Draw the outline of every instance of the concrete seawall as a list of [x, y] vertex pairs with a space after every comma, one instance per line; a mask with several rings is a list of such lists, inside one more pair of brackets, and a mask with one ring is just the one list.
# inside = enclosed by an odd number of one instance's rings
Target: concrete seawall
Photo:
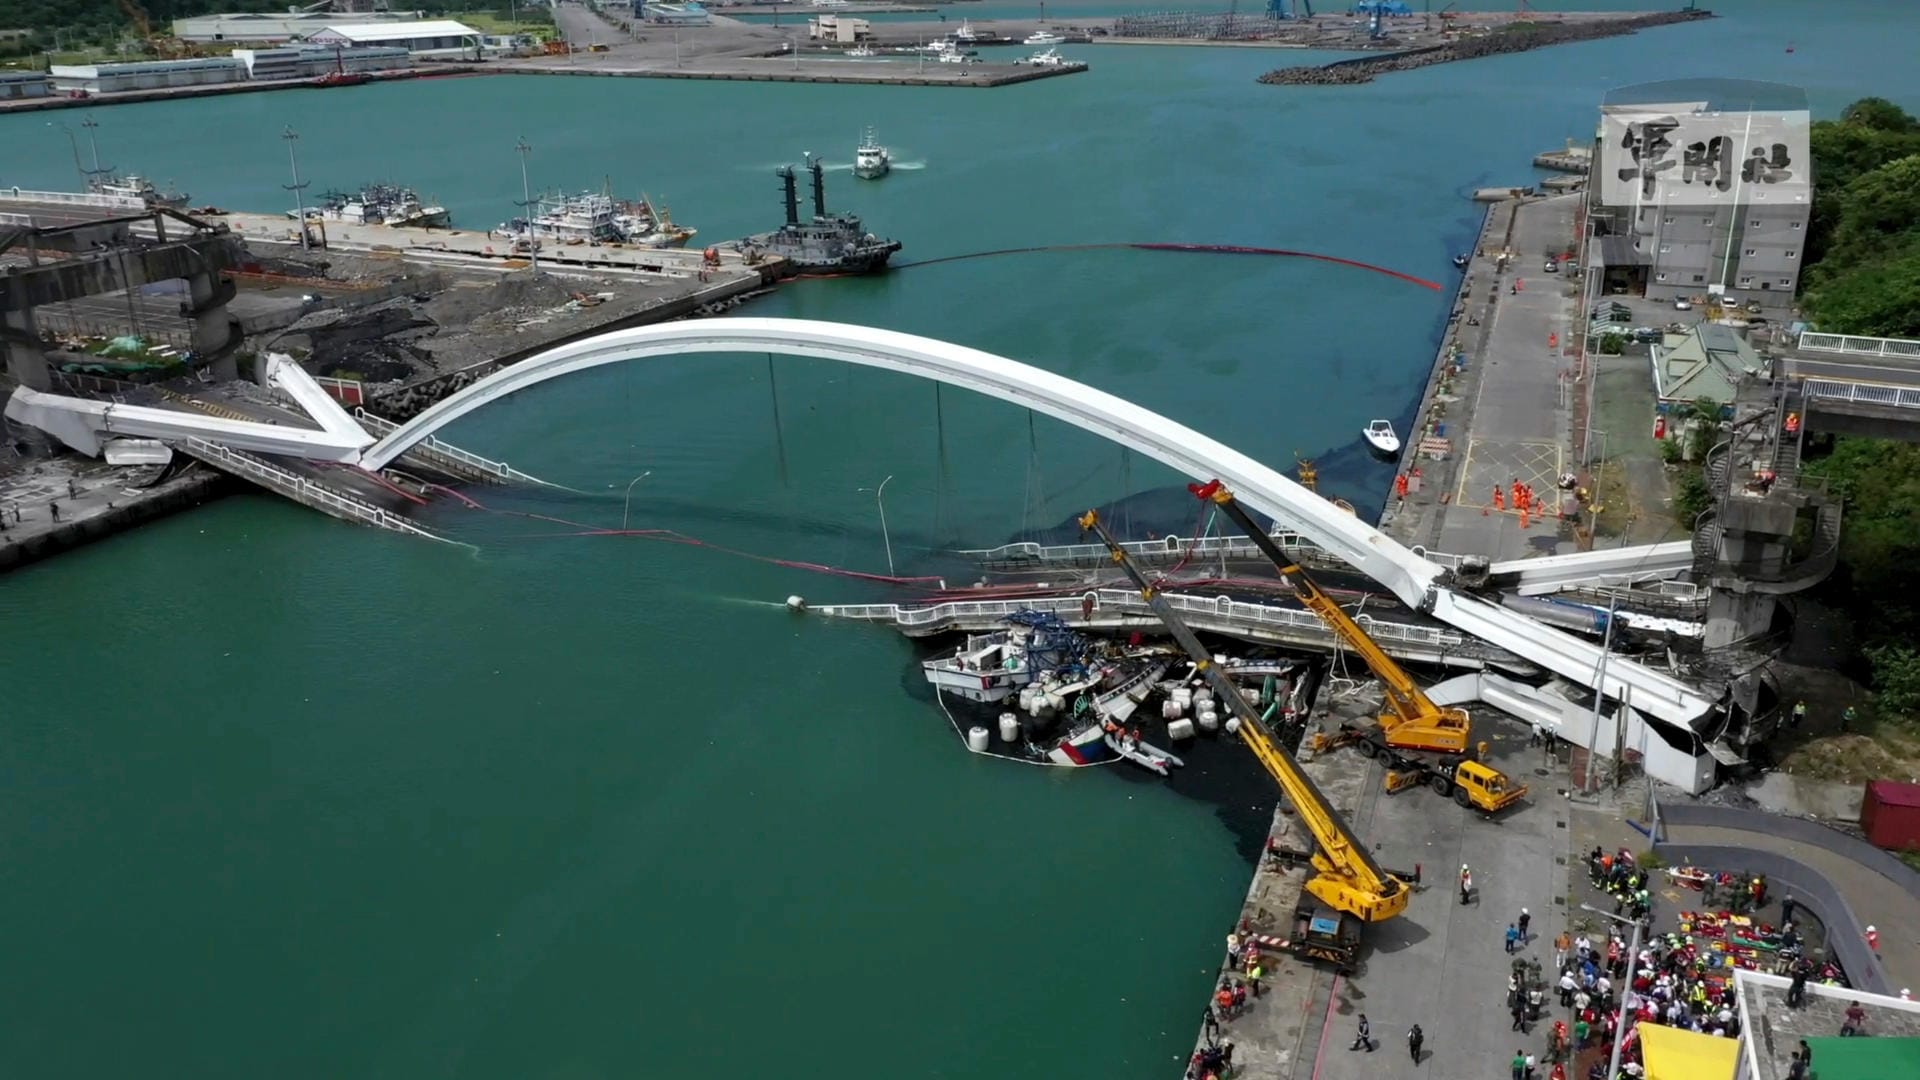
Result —
[[225, 476], [200, 467], [192, 471], [104, 510], [28, 534], [16, 527], [0, 537], [0, 572], [11, 570], [133, 528], [141, 524], [221, 497], [237, 489], [237, 484]]

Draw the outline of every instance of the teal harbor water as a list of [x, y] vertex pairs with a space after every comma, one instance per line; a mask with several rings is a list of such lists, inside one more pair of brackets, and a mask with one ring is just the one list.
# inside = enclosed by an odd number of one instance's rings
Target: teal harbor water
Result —
[[[479, 491], [492, 512], [441, 506], [428, 519], [465, 548], [360, 531], [263, 496], [241, 495], [28, 569], [0, 581], [0, 957], [0, 1076], [825, 1077], [870, 1070], [911, 1077], [1178, 1076], [1272, 794], [1218, 754], [1175, 789], [1128, 773], [1036, 769], [967, 755], [917, 678], [914, 647], [884, 631], [789, 616], [781, 599], [876, 600], [881, 586], [749, 559], [733, 551], [884, 572], [886, 554], [872, 489], [887, 478], [888, 537], [902, 573], [962, 573], [941, 551], [1057, 526], [1086, 506], [1188, 480], [1013, 407], [870, 370], [749, 355], [623, 365], [548, 384], [464, 420], [448, 437], [587, 494]], [[868, 123], [912, 166], [873, 184], [833, 174], [828, 199], [905, 242], [904, 261], [1008, 247], [1154, 240], [1280, 246], [1352, 256], [1448, 284], [1447, 292], [1325, 263], [1110, 250], [1009, 256], [788, 286], [742, 313], [836, 319], [932, 335], [1026, 360], [1136, 400], [1273, 462], [1319, 456], [1336, 492], [1376, 504], [1391, 475], [1352, 451], [1362, 423], [1411, 412], [1447, 310], [1451, 255], [1473, 236], [1472, 187], [1529, 181], [1531, 155], [1592, 131], [1599, 96], [1620, 84], [1699, 74], [1770, 78], [1806, 85], [1818, 116], [1871, 92], [1920, 108], [1920, 8], [1875, 3], [1750, 0], [1711, 23], [1401, 75], [1351, 89], [1257, 87], [1256, 74], [1309, 53], [1189, 48], [1095, 48], [1091, 73], [993, 91], [514, 77], [273, 93], [94, 110], [107, 163], [177, 182], [201, 202], [270, 212], [286, 203], [288, 125], [316, 190], [385, 177], [418, 187], [479, 228], [511, 215], [524, 134], [535, 185], [648, 191], [709, 241], [771, 226], [780, 214], [773, 167], [812, 149], [841, 164]], [[0, 185], [73, 188], [67, 112], [0, 117]], [[578, 534], [622, 522], [622, 491], [638, 474], [631, 525], [680, 531], [717, 547]], [[1141, 527], [1190, 528], [1178, 494], [1140, 500]]]

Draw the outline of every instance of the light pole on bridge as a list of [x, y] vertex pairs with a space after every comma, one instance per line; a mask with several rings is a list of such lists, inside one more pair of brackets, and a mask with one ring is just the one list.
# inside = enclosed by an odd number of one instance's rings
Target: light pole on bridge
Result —
[[870, 490], [876, 494], [876, 500], [886, 553], [889, 576], [895, 576], [895, 565], [891, 550], [890, 537], [884, 506], [884, 490], [886, 486], [893, 478], [891, 474], [874, 489], [863, 488], [857, 489], [863, 493]]
[[623, 505], [622, 532], [627, 531], [629, 519], [631, 495], [636, 484], [651, 475], [648, 469], [632, 479], [626, 487]]

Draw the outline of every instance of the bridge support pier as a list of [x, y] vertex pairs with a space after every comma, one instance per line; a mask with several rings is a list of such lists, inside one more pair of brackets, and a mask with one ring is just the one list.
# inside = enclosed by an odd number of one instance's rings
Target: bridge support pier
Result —
[[31, 309], [10, 309], [0, 313], [5, 318], [0, 324], [0, 348], [4, 348], [8, 375], [30, 389], [45, 391], [51, 390], [51, 372], [37, 330]]
[[[227, 305], [236, 293], [231, 279], [220, 278], [210, 271], [204, 270], [187, 276], [189, 296], [184, 313], [193, 319], [190, 338], [193, 351], [200, 356], [210, 357], [210, 374], [217, 382], [238, 379], [237, 351], [243, 334], [238, 322], [229, 315]], [[264, 365], [260, 365], [256, 375], [264, 381]]]

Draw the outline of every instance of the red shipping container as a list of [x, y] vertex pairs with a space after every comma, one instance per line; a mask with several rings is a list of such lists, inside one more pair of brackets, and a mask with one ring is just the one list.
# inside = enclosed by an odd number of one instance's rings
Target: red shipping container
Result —
[[1869, 842], [1881, 848], [1895, 850], [1920, 850], [1920, 784], [1880, 780], [1867, 783], [1861, 811], [1861, 824]]

